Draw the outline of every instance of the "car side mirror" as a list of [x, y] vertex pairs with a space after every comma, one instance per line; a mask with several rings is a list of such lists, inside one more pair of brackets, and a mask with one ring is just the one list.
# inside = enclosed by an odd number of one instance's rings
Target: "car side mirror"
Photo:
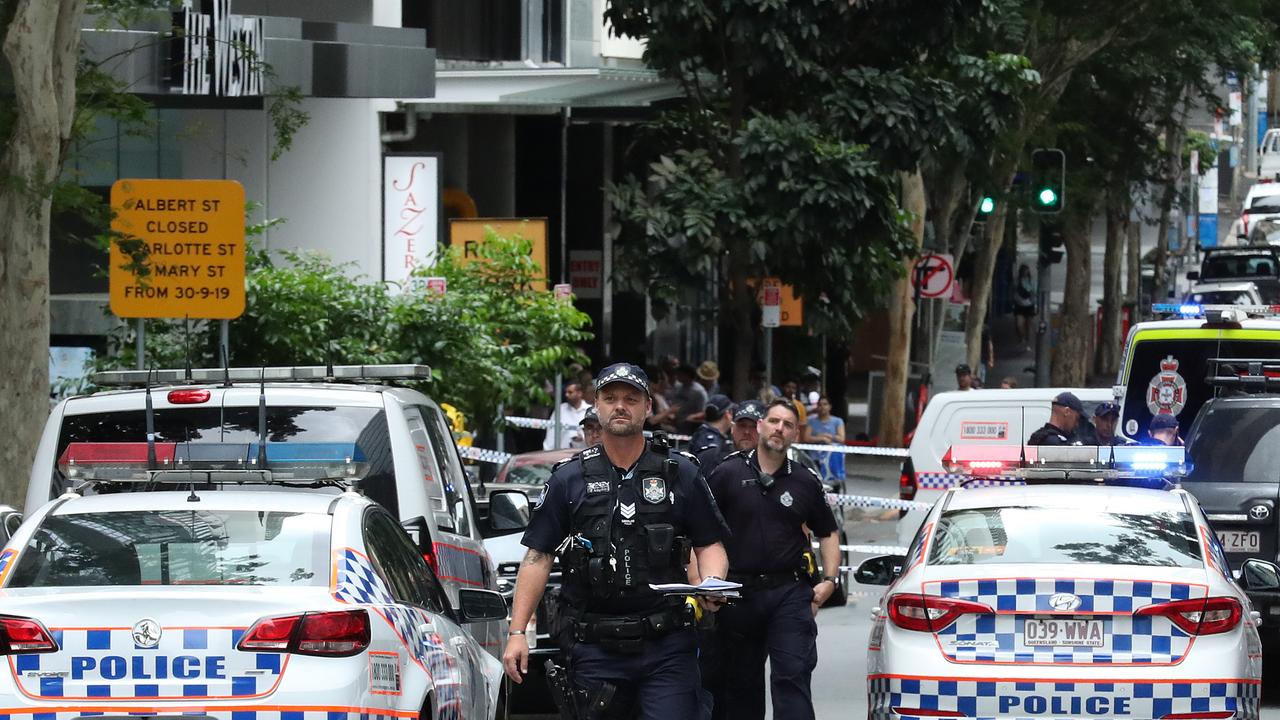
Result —
[[854, 574], [854, 579], [857, 583], [872, 585], [889, 585], [901, 575], [906, 563], [906, 557], [898, 555], [887, 555], [869, 559], [860, 564]]
[[495, 591], [469, 588], [461, 588], [458, 592], [459, 605], [458, 614], [464, 624], [471, 623], [495, 621], [506, 619], [508, 614], [507, 604], [501, 594]]
[[1189, 280], [1198, 280], [1200, 276], [1199, 271], [1192, 270], [1186, 273], [1186, 278]]
[[1257, 592], [1280, 592], [1280, 566], [1265, 560], [1251, 558], [1244, 561], [1240, 568], [1239, 581], [1246, 591]]
[[488, 497], [488, 522], [491, 536], [497, 536], [514, 533], [522, 530], [528, 526], [530, 518], [530, 501], [523, 491], [515, 490], [493, 490]]

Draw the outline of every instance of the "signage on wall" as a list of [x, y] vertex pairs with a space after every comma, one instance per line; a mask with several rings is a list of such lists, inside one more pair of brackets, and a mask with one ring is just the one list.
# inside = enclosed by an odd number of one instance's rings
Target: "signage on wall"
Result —
[[569, 283], [573, 289], [573, 294], [580, 299], [602, 299], [603, 252], [599, 250], [569, 250]]
[[[440, 193], [439, 156], [434, 154], [384, 155], [383, 166], [383, 255], [384, 259], [383, 280], [403, 285], [410, 284], [410, 275], [416, 268], [433, 265], [436, 258], [440, 212]], [[406, 290], [422, 291], [423, 278], [416, 278]]]
[[540, 269], [541, 280], [533, 282], [533, 287], [538, 290], [546, 290], [548, 261], [547, 244], [547, 218], [456, 218], [449, 221], [450, 246], [462, 248], [460, 260], [464, 264], [480, 260], [479, 249], [484, 242], [488, 230], [506, 238], [519, 237], [529, 242], [531, 257]]
[[229, 0], [183, 0], [182, 9], [176, 13], [181, 31], [180, 42], [175, 43], [176, 62], [180, 69], [181, 93], [188, 95], [209, 95], [231, 97], [263, 95], [265, 51], [263, 18], [231, 14]]

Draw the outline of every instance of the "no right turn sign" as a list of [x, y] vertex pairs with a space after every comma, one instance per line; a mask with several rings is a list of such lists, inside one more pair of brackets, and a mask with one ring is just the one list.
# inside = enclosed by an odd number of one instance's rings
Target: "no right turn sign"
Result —
[[955, 276], [953, 256], [949, 254], [934, 254], [930, 253], [919, 258], [914, 265], [912, 272], [912, 284], [919, 290], [921, 297], [930, 298], [945, 297], [951, 294]]

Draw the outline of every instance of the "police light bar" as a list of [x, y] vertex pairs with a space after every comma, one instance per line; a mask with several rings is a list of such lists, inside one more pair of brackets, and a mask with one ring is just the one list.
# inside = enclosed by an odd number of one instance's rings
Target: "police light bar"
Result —
[[1280, 305], [1229, 305], [1211, 304], [1203, 305], [1187, 303], [1158, 303], [1151, 306], [1152, 312], [1158, 315], [1177, 315], [1184, 318], [1202, 318], [1224, 322], [1238, 322], [1249, 317], [1280, 317]]
[[[58, 469], [70, 481], [142, 482], [158, 481], [187, 482], [191, 473], [200, 473], [208, 483], [216, 476], [223, 482], [253, 482], [256, 475], [262, 482], [340, 480], [353, 481], [361, 479], [367, 474], [368, 462], [363, 450], [355, 443], [267, 443], [267, 467], [259, 467], [257, 444], [215, 443], [135, 443], [70, 443], [58, 459]], [[152, 447], [155, 453], [154, 464], [147, 458]]]
[[1103, 476], [1161, 476], [1181, 474], [1185, 468], [1185, 451], [1183, 447], [1083, 445], [1071, 446], [969, 445], [951, 447], [948, 454], [948, 472], [978, 476], [1006, 476], [1030, 479], [1041, 477], [1061, 477], [1063, 471], [1082, 472], [1096, 472]]
[[384, 365], [359, 365], [215, 368], [107, 371], [93, 374], [90, 379], [96, 385], [106, 387], [134, 387], [185, 384], [215, 384], [227, 381], [245, 383], [254, 382], [391, 381], [395, 380], [418, 381], [430, 380], [433, 375], [429, 366], [417, 364], [388, 364]]

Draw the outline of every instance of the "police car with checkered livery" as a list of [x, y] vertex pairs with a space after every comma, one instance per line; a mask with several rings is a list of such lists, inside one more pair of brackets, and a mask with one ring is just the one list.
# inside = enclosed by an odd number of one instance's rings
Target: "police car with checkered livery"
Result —
[[[905, 556], [875, 558], [864, 563], [854, 575], [859, 582], [889, 585], [875, 616], [869, 643], [868, 695], [871, 718], [1102, 717], [1174, 720], [1258, 718], [1261, 660], [1258, 620], [1247, 596], [1230, 574], [1222, 548], [1191, 494], [1169, 487], [1160, 476], [1123, 481], [1111, 462], [1094, 448], [1038, 448], [1039, 455], [1017, 472], [1026, 484], [958, 488], [947, 491], [933, 507]], [[1130, 471], [1176, 464], [1180, 448], [1140, 448]], [[1252, 559], [1241, 582], [1279, 584], [1275, 565]], [[1046, 471], [1049, 455], [1073, 456], [1075, 471]]]
[[462, 588], [457, 610], [399, 522], [379, 505], [351, 490], [335, 495], [268, 489], [207, 491], [197, 482], [181, 491], [60, 496], [33, 515], [0, 555], [0, 648], [8, 672], [0, 670], [0, 716], [62, 720], [95, 716], [160, 715], [236, 720], [443, 720], [447, 718], [493, 718], [498, 711], [501, 666], [462, 626], [506, 616], [505, 604], [496, 592]]

